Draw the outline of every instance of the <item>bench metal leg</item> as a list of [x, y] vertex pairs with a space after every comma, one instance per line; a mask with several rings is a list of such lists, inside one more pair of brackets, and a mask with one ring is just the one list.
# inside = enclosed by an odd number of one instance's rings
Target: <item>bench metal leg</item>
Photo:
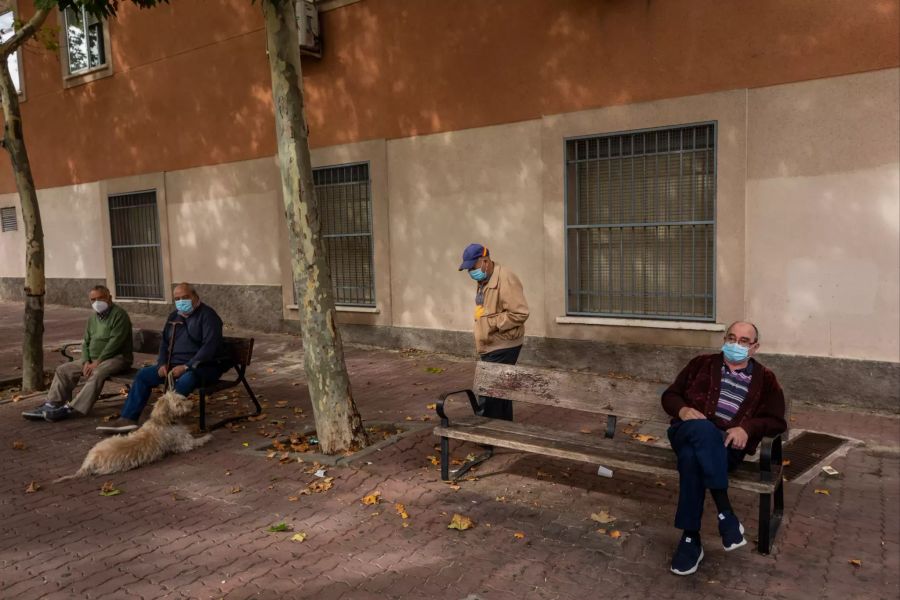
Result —
[[[464, 463], [457, 469], [453, 471], [453, 480], [456, 481], [472, 468], [484, 462], [493, 456], [493, 446], [485, 446], [486, 452], [478, 456], [471, 460], [469, 460]], [[449, 451], [448, 453], [448, 461], [449, 459]]]
[[[229, 423], [246, 419], [252, 416], [257, 416], [262, 413], [262, 408], [255, 394], [246, 379], [243, 373], [239, 373], [239, 378], [253, 403], [254, 407], [254, 412], [225, 418], [213, 424], [209, 429], [214, 430], [219, 428]], [[206, 431], [205, 406], [205, 393], [201, 387], [200, 394], [200, 427], [201, 431]]]
[[441, 478], [444, 482], [449, 480], [449, 438], [441, 436], [440, 441], [440, 458]]
[[760, 494], [758, 544], [758, 552], [761, 554], [769, 554], [781, 523], [783, 515], [784, 504], [783, 493], [783, 482], [780, 481], [773, 494]]

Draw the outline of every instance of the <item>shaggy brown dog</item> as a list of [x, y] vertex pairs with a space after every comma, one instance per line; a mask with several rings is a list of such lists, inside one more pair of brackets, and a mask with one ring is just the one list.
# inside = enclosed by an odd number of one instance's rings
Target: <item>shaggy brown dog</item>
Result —
[[81, 467], [75, 474], [57, 479], [56, 482], [91, 475], [106, 475], [136, 468], [159, 460], [168, 454], [188, 452], [205, 444], [213, 438], [210, 434], [197, 438], [193, 437], [187, 427], [175, 423], [177, 419], [191, 413], [193, 402], [171, 389], [160, 397], [154, 406], [149, 419], [138, 429], [125, 436], [116, 436], [100, 441], [89, 451]]

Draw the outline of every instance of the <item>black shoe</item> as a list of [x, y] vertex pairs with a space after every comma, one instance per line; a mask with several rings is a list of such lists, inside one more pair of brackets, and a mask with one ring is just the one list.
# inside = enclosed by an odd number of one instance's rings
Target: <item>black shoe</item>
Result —
[[690, 575], [697, 571], [699, 565], [704, 557], [704, 553], [698, 536], [692, 536], [683, 535], [674, 555], [672, 560], [671, 571], [678, 575]]
[[128, 419], [120, 418], [115, 421], [107, 425], [102, 425], [95, 428], [99, 432], [109, 434], [120, 434], [129, 433], [138, 429], [139, 427], [138, 422]]
[[70, 405], [64, 405], [62, 406], [46, 410], [43, 416], [45, 421], [52, 422], [61, 421], [79, 415]]
[[731, 551], [746, 545], [747, 542], [744, 536], [745, 529], [733, 512], [718, 513], [718, 521], [719, 529], [725, 551]]
[[46, 412], [52, 410], [58, 410], [63, 407], [47, 402], [34, 409], [22, 412], [22, 417], [28, 420], [38, 420], [43, 421]]

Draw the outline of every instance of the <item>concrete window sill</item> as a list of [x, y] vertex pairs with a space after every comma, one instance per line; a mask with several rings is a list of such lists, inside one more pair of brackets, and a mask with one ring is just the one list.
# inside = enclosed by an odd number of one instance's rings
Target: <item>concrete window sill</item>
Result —
[[657, 329], [687, 330], [725, 332], [727, 324], [703, 322], [681, 321], [647, 320], [641, 319], [571, 316], [560, 316], [555, 319], [557, 324], [572, 325], [592, 325], [626, 327], [635, 327]]
[[[373, 314], [380, 314], [381, 310], [376, 307], [366, 307], [344, 306], [336, 306], [336, 311], [339, 312], [362, 313]], [[291, 304], [293, 305], [287, 305], [287, 309], [293, 311], [298, 311], [300, 306]]]

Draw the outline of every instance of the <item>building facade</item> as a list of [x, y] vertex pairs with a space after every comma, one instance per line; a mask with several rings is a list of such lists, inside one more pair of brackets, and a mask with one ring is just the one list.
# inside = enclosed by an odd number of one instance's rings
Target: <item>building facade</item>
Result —
[[[478, 241], [521, 276], [532, 311], [524, 360], [665, 381], [698, 348], [716, 347], [728, 322], [744, 317], [760, 325], [764, 353], [797, 398], [896, 408], [900, 375], [900, 58], [897, 0], [691, 1], [505, 0], [333, 0], [319, 3], [322, 58], [304, 57], [304, 83], [318, 193], [345, 339], [376, 344], [471, 353], [472, 283], [456, 271], [463, 246]], [[105, 282], [129, 311], [167, 313], [173, 282], [191, 281], [230, 324], [268, 330], [289, 329], [296, 323], [263, 26], [258, 6], [246, 0], [176, 1], [145, 12], [123, 4], [118, 18], [105, 23], [77, 14], [51, 16], [60, 24], [60, 52], [31, 47], [17, 57], [26, 138], [36, 179], [46, 238], [49, 303], [84, 304], [87, 286]], [[0, 297], [21, 298], [24, 244], [12, 171], [7, 160], [0, 162]], [[33, 10], [28, 0], [18, 0], [23, 17]]]

